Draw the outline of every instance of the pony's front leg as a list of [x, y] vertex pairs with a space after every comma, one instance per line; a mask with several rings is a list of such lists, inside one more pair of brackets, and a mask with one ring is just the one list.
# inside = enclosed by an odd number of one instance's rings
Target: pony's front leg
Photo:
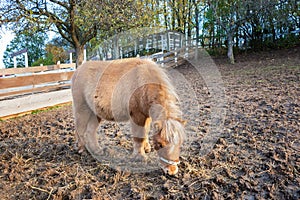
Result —
[[148, 136], [149, 128], [142, 126], [140, 126], [133, 122], [131, 122], [131, 130], [133, 137], [133, 155], [136, 159], [140, 160], [144, 160], [146, 159], [145, 152], [150, 152], [151, 148], [151, 147], [148, 140]]
[[144, 142], [144, 149], [146, 153], [152, 152], [151, 151], [151, 146], [149, 142], [149, 136], [148, 136], [150, 131], [151, 121], [152, 121], [150, 117], [146, 119], [144, 127], [145, 131], [145, 136], [146, 140]]

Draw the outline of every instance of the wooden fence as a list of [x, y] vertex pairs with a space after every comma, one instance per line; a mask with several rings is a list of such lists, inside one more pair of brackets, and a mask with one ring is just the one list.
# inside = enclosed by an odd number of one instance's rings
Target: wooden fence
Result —
[[[18, 95], [23, 95], [23, 94], [40, 92], [58, 89], [62, 87], [66, 87], [70, 86], [70, 83], [65, 83], [70, 80], [73, 74], [73, 70], [70, 70], [75, 67], [75, 64], [59, 64], [61, 65], [45, 66], [38, 67], [20, 68], [12, 68], [4, 69], [0, 70], [0, 100]], [[68, 71], [62, 69], [64, 69], [71, 69]]]
[[[67, 103], [72, 101], [70, 87], [70, 81], [75, 69], [75, 64], [59, 64], [61, 65], [44, 66], [38, 67], [20, 68], [0, 69], [0, 119], [5, 119], [22, 115], [32, 112], [34, 110], [41, 109], [61, 104]], [[179, 57], [180, 49], [163, 53], [161, 52], [145, 57], [149, 58], [166, 67], [171, 67], [180, 64], [183, 59]]]
[[139, 55], [141, 56], [150, 55], [154, 53], [167, 51], [168, 52], [176, 50], [188, 45], [190, 45], [191, 41], [186, 39], [182, 33], [171, 31], [164, 31], [162, 32], [150, 34], [146, 31], [142, 36], [138, 34], [137, 35], [133, 34], [128, 35], [124, 34], [116, 35], [104, 41], [96, 48], [92, 50], [89, 54], [89, 60], [110, 60], [122, 58], [133, 57]]
[[2, 119], [21, 114], [34, 110], [69, 102], [71, 101], [70, 84], [70, 80], [74, 72], [75, 64], [62, 64], [58, 65], [24, 68], [18, 68], [0, 69], [0, 119]]

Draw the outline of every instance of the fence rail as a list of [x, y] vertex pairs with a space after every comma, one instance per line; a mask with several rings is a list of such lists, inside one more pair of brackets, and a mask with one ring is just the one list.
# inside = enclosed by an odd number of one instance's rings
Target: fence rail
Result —
[[73, 63], [71, 64], [60, 64], [56, 65], [42, 66], [37, 67], [19, 68], [12, 68], [0, 69], [0, 77], [5, 77], [6, 75], [17, 74], [32, 73], [48, 71], [62, 69], [70, 68], [74, 68], [75, 66], [75, 64]]
[[[0, 75], [1, 75], [0, 80], [0, 100], [3, 99], [15, 96], [16, 95], [20, 95], [29, 93], [33, 93], [52, 90], [58, 89], [62, 87], [66, 87], [70, 86], [69, 80], [70, 80], [73, 74], [72, 68], [74, 68], [76, 64], [61, 64], [59, 65], [46, 66], [38, 67], [20, 68], [16, 68], [2, 69]], [[64, 71], [68, 69], [70, 71]]]
[[[75, 64], [59, 64], [61, 65], [42, 66], [38, 67], [18, 68], [4, 69], [0, 70], [0, 119], [5, 119], [25, 114], [31, 111], [61, 104], [72, 102], [70, 87], [70, 80], [74, 72]], [[183, 59], [179, 56], [180, 52], [180, 49], [171, 51], [157, 53], [147, 57], [162, 65], [171, 67], [179, 64]]]
[[73, 73], [72, 71], [70, 72], [48, 73], [46, 74], [36, 74], [25, 76], [20, 76], [8, 78], [1, 78], [0, 81], [0, 89], [5, 89], [17, 87], [28, 86], [33, 86], [33, 87], [40, 84], [50, 83], [53, 82], [66, 81], [70, 80], [71, 77]]
[[60, 104], [66, 103], [71, 101], [70, 80], [74, 72], [75, 64], [60, 64], [56, 65], [24, 68], [13, 68], [0, 70], [0, 119], [4, 119], [20, 115], [20, 114], [43, 108]]

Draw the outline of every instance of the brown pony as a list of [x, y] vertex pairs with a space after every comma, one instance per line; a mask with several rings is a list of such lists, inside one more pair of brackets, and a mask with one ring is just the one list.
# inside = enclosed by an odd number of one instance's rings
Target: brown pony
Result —
[[97, 138], [97, 129], [101, 120], [120, 121], [130, 121], [133, 138], [134, 147], [133, 154], [138, 158], [144, 158], [146, 153], [151, 151], [151, 147], [149, 143], [148, 137], [151, 121], [153, 126], [154, 132], [153, 140], [154, 148], [158, 152], [159, 162], [166, 173], [173, 175], [178, 172], [178, 167], [180, 151], [180, 147], [185, 138], [184, 121], [180, 118], [181, 112], [178, 106], [178, 97], [165, 72], [152, 61], [136, 58], [111, 61], [90, 61], [86, 62], [79, 67], [74, 74], [72, 80], [73, 111], [74, 111], [77, 140], [79, 152], [83, 151], [85, 147], [97, 160], [97, 155], [101, 150]]

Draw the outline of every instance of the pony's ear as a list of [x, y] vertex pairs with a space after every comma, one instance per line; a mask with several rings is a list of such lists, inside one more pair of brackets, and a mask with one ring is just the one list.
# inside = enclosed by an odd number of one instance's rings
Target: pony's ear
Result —
[[153, 126], [155, 133], [157, 133], [161, 131], [162, 129], [162, 121], [158, 120], [158, 121], [153, 122]]

